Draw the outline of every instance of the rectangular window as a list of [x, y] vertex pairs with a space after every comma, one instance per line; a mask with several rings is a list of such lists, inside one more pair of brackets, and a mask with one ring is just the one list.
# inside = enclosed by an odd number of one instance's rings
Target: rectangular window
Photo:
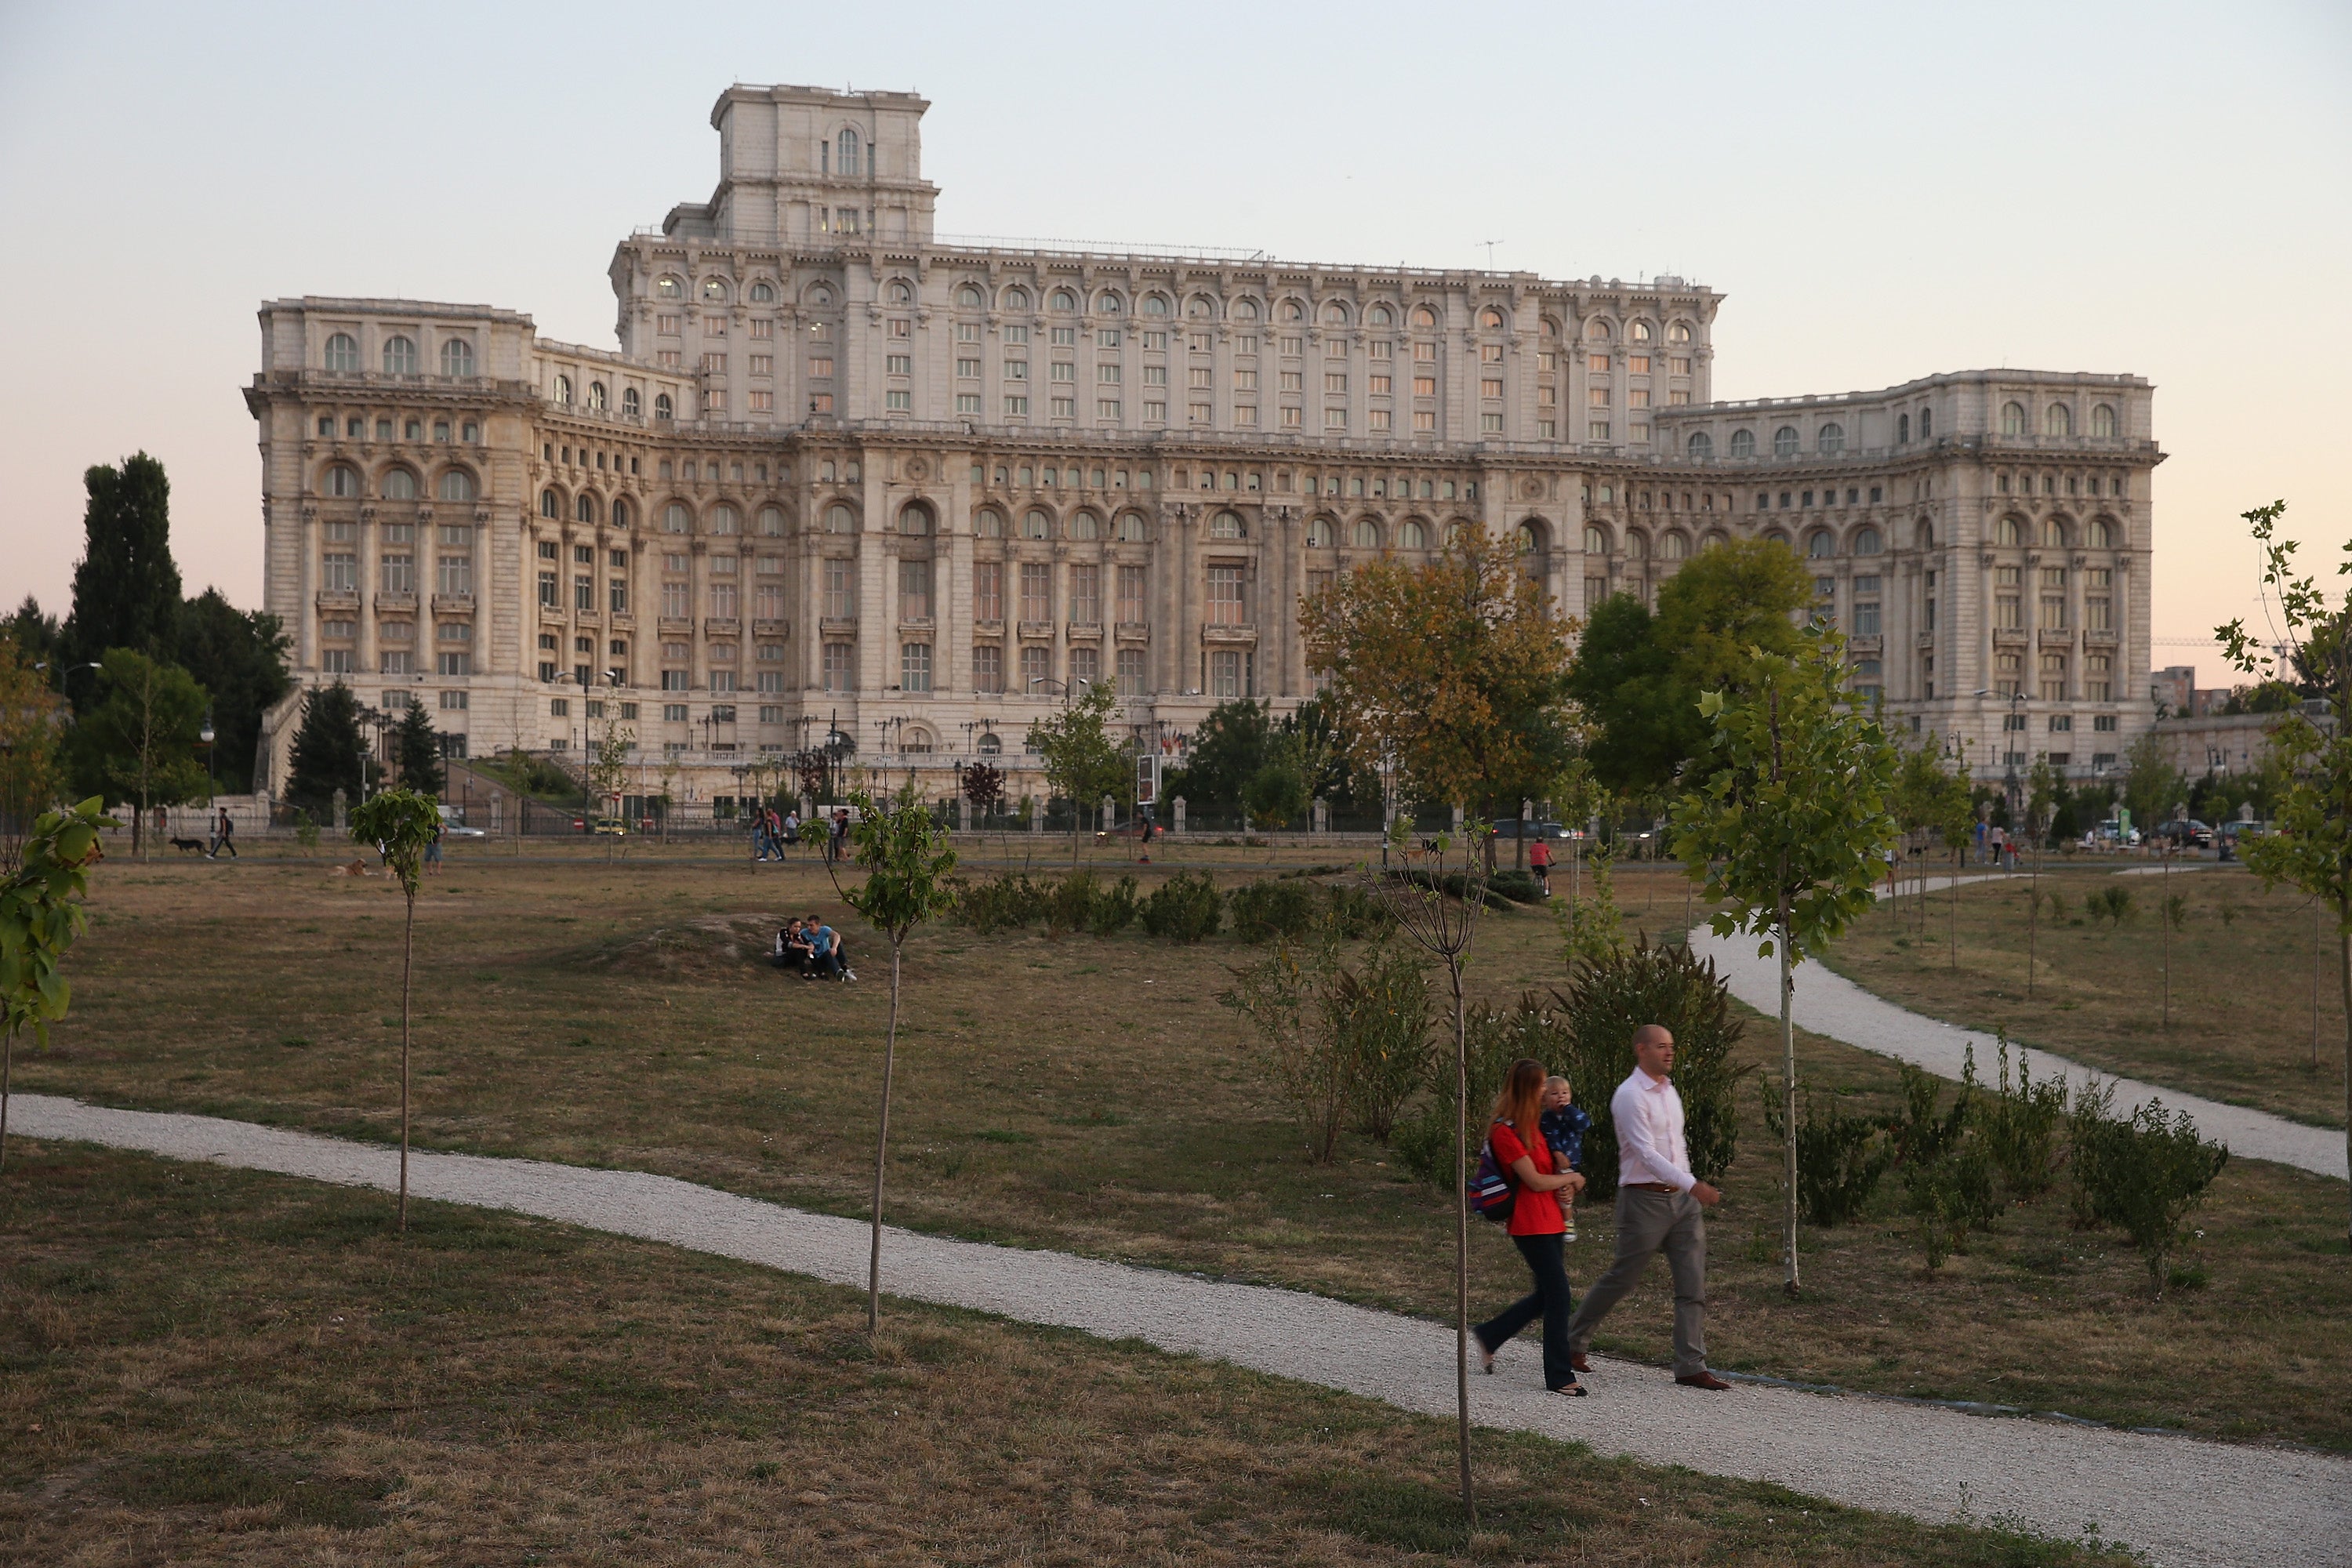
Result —
[[1188, 405], [1188, 418], [1191, 423], [1204, 425], [1211, 423], [1213, 412], [1212, 405], [1205, 403], [1192, 403]]
[[1247, 624], [1244, 594], [1244, 569], [1237, 565], [1213, 565], [1208, 570], [1208, 624], [1237, 626]]
[[1481, 380], [1481, 398], [1498, 401], [1504, 395], [1504, 384], [1501, 380], [1489, 378]]
[[1001, 693], [1003, 689], [1003, 647], [998, 643], [976, 644], [972, 649], [974, 689], [982, 693]]
[[1074, 397], [1057, 396], [1050, 399], [1051, 408], [1049, 416], [1055, 419], [1074, 419], [1076, 416], [1076, 401]]
[[445, 677], [463, 677], [470, 674], [470, 654], [462, 650], [438, 652], [436, 656], [437, 673]]
[[1113, 398], [1098, 398], [1097, 404], [1097, 419], [1117, 420], [1122, 416], [1122, 405], [1120, 400]]
[[1142, 696], [1144, 686], [1144, 650], [1138, 648], [1120, 648], [1116, 655], [1116, 690], [1120, 697]]
[[709, 615], [716, 619], [730, 620], [737, 618], [740, 613], [740, 601], [738, 584], [731, 581], [712, 581], [709, 586]]
[[1100, 624], [1100, 567], [1093, 563], [1077, 563], [1069, 566], [1068, 585], [1069, 618], [1074, 625], [1095, 626]]
[[356, 575], [355, 554], [348, 552], [327, 552], [322, 557], [322, 587], [329, 591], [352, 592], [356, 590]]
[[773, 374], [773, 355], [755, 353], [749, 356], [749, 372], [754, 375], [770, 375]]
[[383, 650], [380, 652], [380, 673], [390, 675], [406, 675], [414, 673], [413, 664], [414, 655], [410, 650]]
[[1138, 624], [1145, 621], [1146, 568], [1140, 565], [1122, 565], [1118, 568], [1118, 618], [1120, 623]]
[[1020, 575], [1020, 620], [1026, 623], [1045, 623], [1051, 621], [1051, 565], [1044, 563], [1023, 563]]
[[1611, 388], [1605, 385], [1596, 385], [1589, 388], [1589, 403], [1592, 407], [1605, 408], [1612, 405], [1612, 399]]
[[926, 643], [908, 643], [902, 646], [901, 679], [899, 684], [902, 690], [908, 693], [929, 693], [932, 689], [932, 645]]
[[1611, 438], [1612, 425], [1606, 421], [1590, 421], [1588, 425], [1588, 440], [1595, 442], [1608, 442]]
[[1050, 369], [1050, 380], [1056, 382], [1076, 382], [1076, 368], [1075, 362], [1057, 360], [1051, 363]]
[[1168, 385], [1167, 365], [1162, 364], [1147, 364], [1143, 369], [1143, 381], [1146, 385]]
[[1098, 683], [1100, 679], [1099, 649], [1090, 646], [1075, 647], [1069, 651], [1068, 668], [1069, 680], [1074, 688], [1081, 682], [1090, 685]]
[[824, 690], [834, 693], [846, 692], [852, 689], [852, 668], [853, 644], [828, 641], [822, 648]]
[[812, 356], [808, 362], [808, 374], [813, 379], [827, 379], [832, 377], [835, 372], [835, 362], [831, 356]]
[[543, 571], [538, 574], [538, 602], [541, 607], [551, 610], [560, 608], [560, 584], [558, 573]]
[[903, 558], [899, 563], [899, 616], [902, 621], [927, 620], [932, 616], [932, 561]]
[[1006, 417], [1026, 417], [1029, 411], [1029, 399], [1024, 395], [1006, 395], [1003, 399], [1003, 413]]
[[886, 410], [895, 412], [911, 412], [911, 391], [908, 389], [886, 389]]
[[704, 373], [724, 374], [727, 368], [727, 355], [722, 352], [705, 352], [701, 357], [701, 368]]
[[973, 608], [974, 619], [981, 622], [1001, 622], [1003, 618], [1003, 564], [999, 562], [978, 562], [973, 566], [974, 598]]
[[1392, 377], [1383, 374], [1373, 374], [1369, 377], [1369, 392], [1374, 396], [1384, 396], [1391, 395], [1392, 391]]
[[1874, 600], [1856, 602], [1853, 612], [1853, 631], [1856, 636], [1880, 636], [1880, 602]]
[[1339, 430], [1344, 431], [1348, 424], [1348, 415], [1345, 407], [1332, 406], [1325, 409], [1325, 427], [1329, 430]]
[[1190, 368], [1187, 385], [1194, 389], [1207, 390], [1213, 386], [1213, 371], [1211, 367], [1201, 366]]
[[574, 591], [573, 606], [576, 612], [593, 613], [595, 608], [594, 578], [587, 574], [579, 574], [574, 576]]
[[2022, 629], [2021, 601], [2016, 595], [1997, 595], [1996, 600], [1995, 627], [2006, 631]]
[[1045, 683], [1051, 679], [1051, 650], [1044, 646], [1031, 645], [1023, 647], [1020, 652], [1021, 693], [1032, 695], [1045, 694]]
[[472, 559], [469, 554], [443, 554], [436, 559], [436, 592], [444, 596], [470, 597], [473, 590]]
[[911, 375], [911, 354], [892, 353], [886, 355], [886, 374], [897, 376]]
[[1504, 416], [1499, 412], [1488, 412], [1480, 414], [1481, 434], [1499, 435], [1504, 432]]
[[1643, 387], [1629, 388], [1628, 400], [1628, 406], [1633, 408], [1646, 408], [1651, 406], [1649, 389]]
[[835, 620], [853, 620], [857, 614], [856, 562], [849, 559], [830, 556], [824, 560], [823, 572], [824, 614], [825, 618]]
[[1348, 389], [1348, 375], [1343, 371], [1325, 374], [1325, 391], [1327, 395], [1346, 395]]
[[983, 412], [982, 395], [975, 393], [967, 394], [960, 393], [955, 395], [955, 412], [960, 416], [980, 416]]
[[955, 374], [959, 378], [969, 379], [978, 379], [982, 374], [982, 361], [975, 357], [956, 359]]
[[1213, 699], [1223, 700], [1236, 700], [1242, 697], [1242, 654], [1235, 650], [1215, 650], [1209, 654], [1209, 695]]
[[414, 594], [415, 590], [415, 556], [409, 553], [383, 553], [380, 559], [382, 573], [379, 581], [380, 591], [396, 594]]

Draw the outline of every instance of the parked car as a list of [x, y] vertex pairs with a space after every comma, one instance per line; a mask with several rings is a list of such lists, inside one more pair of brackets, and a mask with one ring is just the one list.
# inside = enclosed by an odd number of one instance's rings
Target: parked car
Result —
[[1494, 819], [1493, 831], [1496, 837], [1513, 841], [1521, 836], [1522, 826], [1526, 828], [1526, 837], [1558, 841], [1565, 841], [1576, 836], [1558, 822], [1540, 819], [1523, 821], [1518, 817]]
[[450, 838], [484, 838], [488, 836], [483, 829], [465, 826], [462, 810], [443, 804], [437, 808], [442, 823], [445, 837]]
[[2095, 841], [2111, 846], [2137, 847], [2141, 841], [2141, 835], [2137, 829], [2124, 830], [2119, 819], [2109, 819], [2098, 824], [2092, 836]]
[[2153, 831], [2154, 838], [2179, 847], [2209, 847], [2213, 843], [2213, 831], [2210, 826], [2195, 819], [2176, 819], [2158, 825]]

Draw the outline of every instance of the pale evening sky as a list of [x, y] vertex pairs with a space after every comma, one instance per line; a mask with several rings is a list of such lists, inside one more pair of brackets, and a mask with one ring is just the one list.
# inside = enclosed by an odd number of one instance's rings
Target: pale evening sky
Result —
[[[867, 6], [189, 5], [0, 2], [0, 297], [16, 302], [0, 407], [0, 596], [63, 610], [80, 541], [81, 469], [144, 448], [171, 471], [175, 551], [187, 581], [257, 604], [261, 575], [256, 432], [238, 393], [257, 365], [258, 302], [301, 292], [485, 302], [529, 312], [547, 336], [611, 346], [613, 244], [716, 181], [711, 101], [732, 80], [918, 89], [932, 100], [923, 149], [945, 233], [1258, 249], [1286, 258], [1454, 267], [1494, 263], [1556, 278], [1682, 273], [1728, 294], [1716, 330], [1718, 397], [1870, 389], [1935, 372], [1998, 365], [2140, 374], [2156, 383], [2156, 635], [2192, 639], [2253, 605], [2254, 563], [2236, 513], [2280, 496], [2321, 563], [2352, 532], [2345, 379], [2352, 362], [2352, 8], [2335, 4], [1512, 5]], [[2156, 658], [2221, 676], [2210, 646], [2159, 640]]]

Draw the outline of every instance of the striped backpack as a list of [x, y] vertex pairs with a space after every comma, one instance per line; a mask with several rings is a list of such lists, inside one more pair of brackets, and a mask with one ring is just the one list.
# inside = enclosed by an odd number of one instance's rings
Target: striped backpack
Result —
[[1490, 1139], [1483, 1147], [1475, 1173], [1467, 1184], [1467, 1198], [1471, 1209], [1481, 1217], [1497, 1224], [1507, 1224], [1512, 1216], [1517, 1187], [1497, 1161]]

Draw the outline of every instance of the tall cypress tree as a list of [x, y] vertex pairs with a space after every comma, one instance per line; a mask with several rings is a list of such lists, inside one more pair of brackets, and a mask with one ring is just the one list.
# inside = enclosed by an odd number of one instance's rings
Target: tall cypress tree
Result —
[[441, 763], [439, 739], [424, 704], [413, 700], [394, 737], [394, 753], [401, 785], [437, 800], [445, 788], [446, 779]]
[[[86, 470], [85, 554], [76, 568], [65, 641], [72, 662], [97, 661], [111, 647], [125, 647], [153, 656], [165, 654], [174, 637], [182, 600], [182, 583], [169, 546], [168, 481], [162, 464], [142, 452], [125, 459], [120, 468], [100, 464]], [[90, 682], [70, 683], [82, 698], [95, 700]]]
[[342, 788], [348, 803], [355, 805], [360, 799], [365, 751], [359, 726], [357, 700], [340, 679], [329, 687], [313, 689], [305, 700], [304, 717], [294, 742], [285, 798], [310, 810], [314, 817], [324, 820], [331, 811], [333, 793]]

